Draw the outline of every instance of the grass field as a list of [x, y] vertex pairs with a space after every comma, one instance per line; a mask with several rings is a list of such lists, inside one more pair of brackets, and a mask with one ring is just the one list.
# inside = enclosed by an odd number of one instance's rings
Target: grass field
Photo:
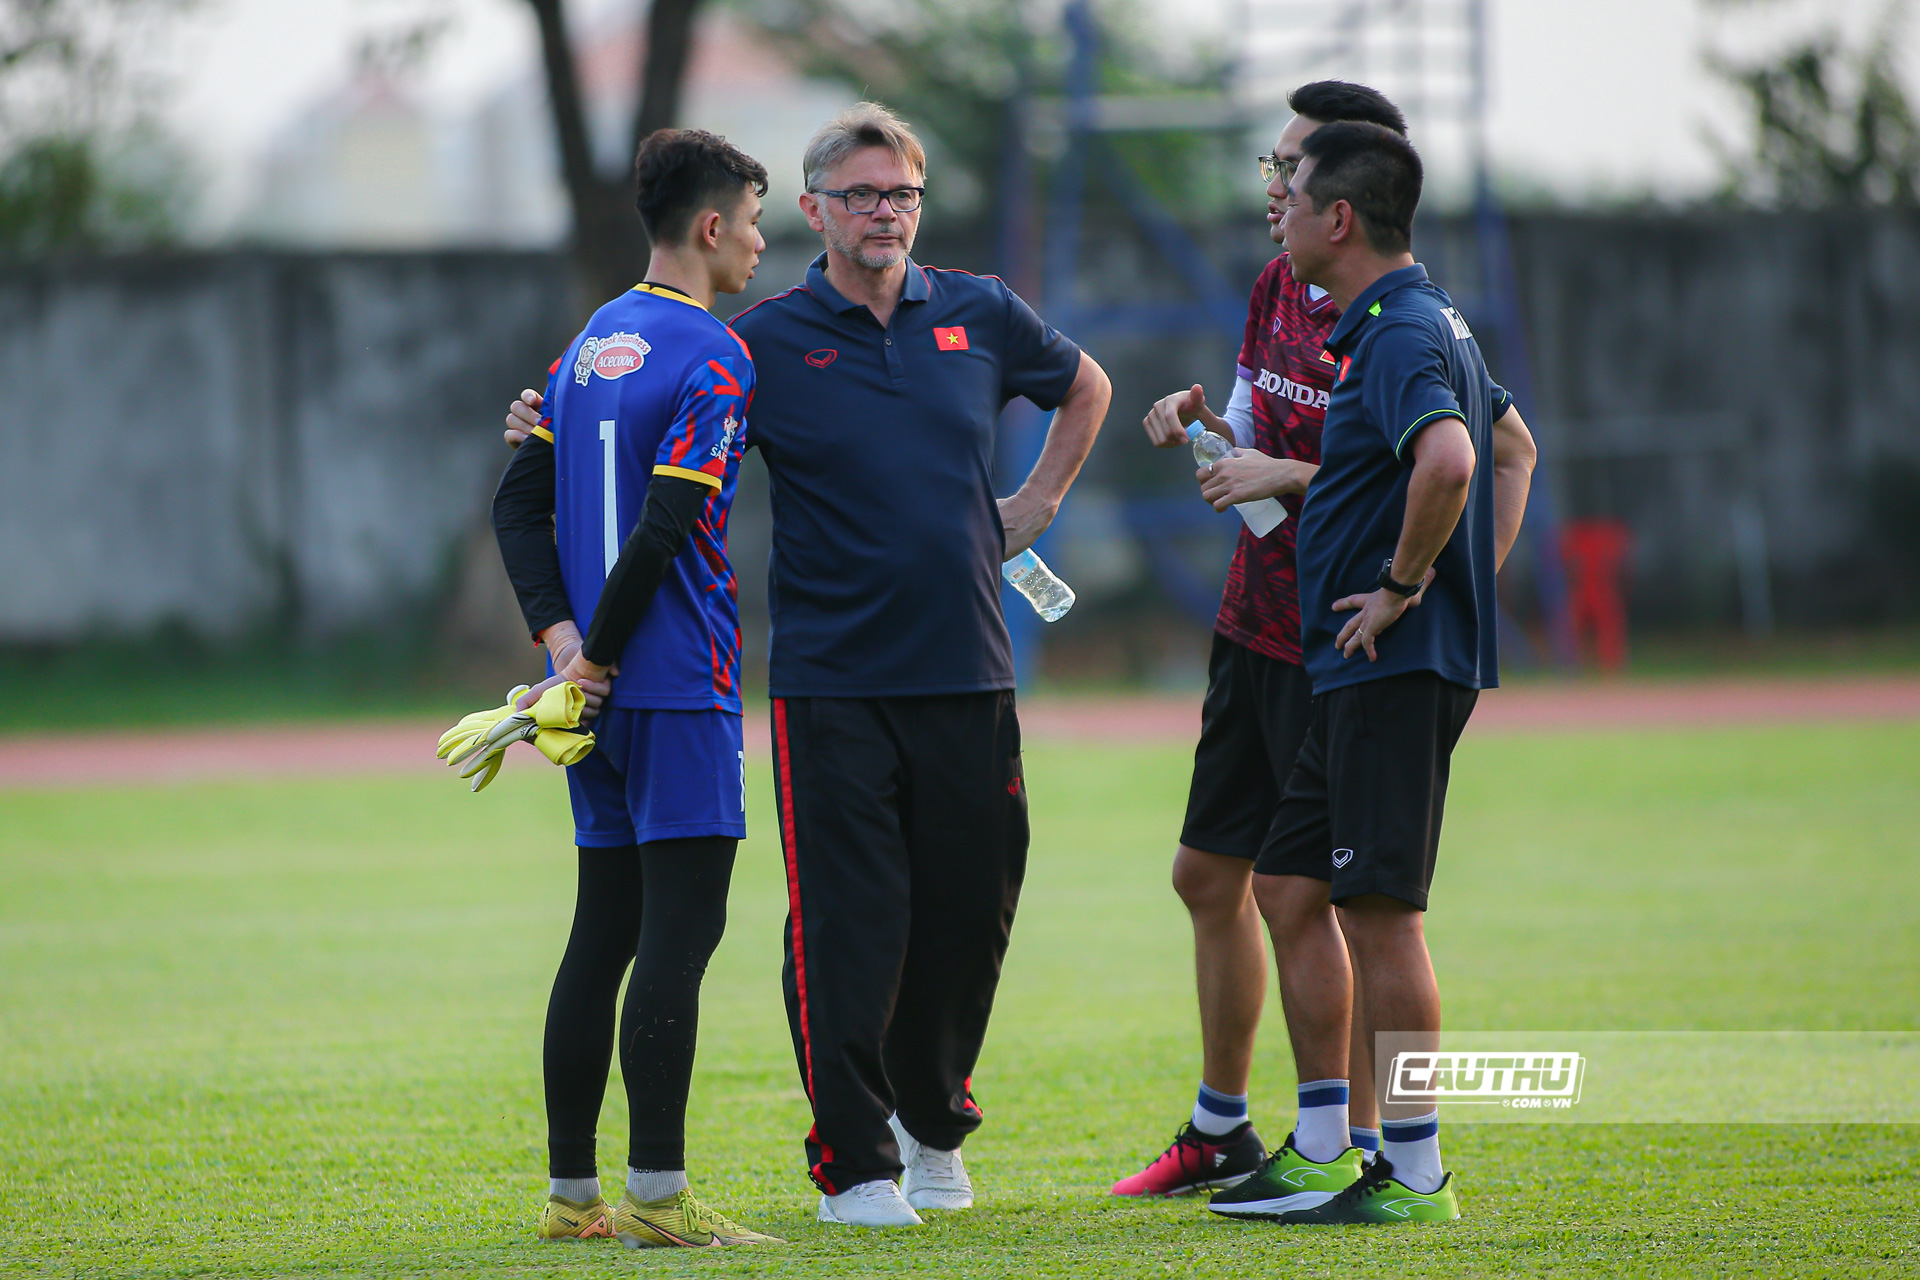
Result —
[[[448, 778], [0, 794], [0, 1273], [130, 1276], [739, 1274], [759, 1276], [1746, 1275], [1915, 1275], [1920, 1258], [1920, 1127], [1454, 1125], [1442, 1134], [1467, 1216], [1451, 1227], [1307, 1232], [1213, 1221], [1196, 1202], [1115, 1203], [1105, 1187], [1161, 1147], [1189, 1104], [1197, 1066], [1188, 933], [1165, 873], [1186, 784], [1187, 750], [1171, 746], [1030, 749], [1035, 853], [996, 1020], [976, 1082], [988, 1123], [967, 1148], [981, 1207], [887, 1236], [816, 1226], [798, 1149], [806, 1123], [776, 989], [783, 896], [764, 772], [751, 784], [754, 834], [742, 854], [729, 934], [709, 974], [690, 1138], [695, 1185], [748, 1223], [792, 1238], [786, 1250], [664, 1255], [601, 1245], [540, 1247], [530, 1229], [545, 1187], [537, 1037], [573, 894], [563, 785], [557, 772], [511, 775], [477, 798]], [[1474, 1029], [1915, 1029], [1920, 1021], [1920, 725], [1487, 736], [1462, 746], [1430, 928], [1451, 1026]], [[1274, 1009], [1254, 1080], [1255, 1115], [1274, 1142], [1290, 1120], [1291, 1074]], [[615, 1077], [602, 1124], [602, 1172], [621, 1168], [624, 1109]]]

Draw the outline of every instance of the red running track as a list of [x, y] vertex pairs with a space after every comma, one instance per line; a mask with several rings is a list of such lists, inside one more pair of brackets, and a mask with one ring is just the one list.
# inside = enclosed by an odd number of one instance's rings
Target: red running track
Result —
[[[169, 784], [222, 779], [446, 773], [432, 753], [445, 724], [419, 722], [368, 722], [286, 726], [42, 734], [0, 736], [0, 789], [27, 790], [110, 784]], [[1801, 722], [1920, 719], [1920, 675], [1770, 680], [1730, 679], [1660, 682], [1529, 683], [1484, 694], [1468, 733], [1501, 733], [1603, 728], [1628, 729]], [[1195, 694], [1035, 699], [1020, 710], [1025, 737], [1035, 741], [1192, 741], [1199, 728], [1199, 696]], [[765, 753], [768, 734], [765, 716], [750, 716], [746, 727], [750, 749]], [[509, 752], [508, 769], [547, 767], [528, 746]]]

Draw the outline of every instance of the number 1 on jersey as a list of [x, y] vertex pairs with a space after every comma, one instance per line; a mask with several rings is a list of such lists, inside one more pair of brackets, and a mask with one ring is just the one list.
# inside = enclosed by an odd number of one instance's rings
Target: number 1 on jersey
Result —
[[617, 507], [615, 420], [604, 420], [599, 423], [599, 432], [603, 447], [603, 533], [605, 574], [609, 576], [617, 561], [620, 549], [618, 534]]

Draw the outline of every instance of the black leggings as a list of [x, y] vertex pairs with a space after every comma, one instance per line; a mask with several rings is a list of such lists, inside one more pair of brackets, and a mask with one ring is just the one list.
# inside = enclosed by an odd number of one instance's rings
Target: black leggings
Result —
[[629, 1166], [659, 1170], [683, 1170], [685, 1113], [696, 1043], [699, 990], [708, 960], [724, 933], [726, 901], [737, 841], [723, 836], [658, 841], [638, 846], [579, 849], [579, 890], [571, 935], [551, 995], [545, 1031], [543, 1062], [552, 1178], [580, 1178], [596, 1176], [596, 1127], [613, 1049], [616, 995], [629, 963], [634, 966], [621, 1017], [620, 1057], [631, 1117]]

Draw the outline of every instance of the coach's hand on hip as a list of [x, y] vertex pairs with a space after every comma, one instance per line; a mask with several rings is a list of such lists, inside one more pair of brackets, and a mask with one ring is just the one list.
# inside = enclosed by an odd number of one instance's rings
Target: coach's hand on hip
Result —
[[997, 500], [1003, 523], [1006, 559], [1011, 559], [1030, 548], [1051, 523], [1057, 513], [1059, 505], [1057, 500], [1051, 502], [1029, 495], [1027, 488], [1023, 488], [1011, 497]]
[[997, 500], [1004, 528], [1004, 559], [1010, 559], [1029, 549], [1051, 523], [1093, 445], [1111, 399], [1111, 382], [1095, 360], [1082, 353], [1075, 380], [1056, 408], [1042, 451], [1026, 481], [1013, 496]]
[[1336, 601], [1333, 606], [1334, 611], [1358, 611], [1355, 617], [1349, 619], [1336, 638], [1336, 646], [1345, 658], [1350, 658], [1363, 647], [1370, 661], [1376, 661], [1375, 640], [1397, 621], [1406, 610], [1419, 605], [1435, 576], [1435, 570], [1428, 567], [1421, 581], [1420, 590], [1411, 596], [1403, 596], [1381, 587], [1370, 593], [1352, 595]]
[[1463, 419], [1448, 413], [1435, 417], [1414, 436], [1411, 445], [1413, 463], [1400, 535], [1388, 567], [1401, 566], [1407, 577], [1393, 576], [1392, 581], [1409, 585], [1419, 573], [1420, 590], [1405, 598], [1382, 585], [1369, 593], [1351, 595], [1333, 603], [1334, 611], [1359, 611], [1339, 632], [1335, 645], [1346, 659], [1363, 647], [1370, 661], [1377, 660], [1374, 641], [1409, 608], [1419, 603], [1434, 576], [1433, 564], [1452, 535], [1464, 509], [1478, 458]]

